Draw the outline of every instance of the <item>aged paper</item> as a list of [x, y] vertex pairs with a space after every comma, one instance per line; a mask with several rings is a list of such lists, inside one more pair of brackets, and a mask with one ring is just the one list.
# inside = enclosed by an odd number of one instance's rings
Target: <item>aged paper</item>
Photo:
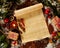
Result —
[[[24, 20], [25, 28], [25, 32], [21, 30], [23, 29], [19, 29], [22, 31], [21, 37], [22, 41], [22, 43], [30, 42], [28, 41], [40, 40], [50, 36], [47, 25], [46, 24], [44, 16], [42, 10], [43, 6], [40, 2], [39, 4], [34, 5], [26, 8], [15, 11], [15, 15], [17, 19], [18, 22], [19, 22], [19, 21], [22, 17]], [[18, 26], [19, 28], [21, 27], [19, 26]], [[18, 24], [19, 24], [19, 23], [18, 23]]]

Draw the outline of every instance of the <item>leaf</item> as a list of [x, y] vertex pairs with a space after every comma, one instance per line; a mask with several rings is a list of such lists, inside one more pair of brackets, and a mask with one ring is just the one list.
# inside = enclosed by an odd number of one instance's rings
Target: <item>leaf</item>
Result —
[[5, 40], [5, 36], [3, 35], [1, 36], [0, 37], [0, 42], [4, 40]]
[[3, 46], [3, 48], [7, 48], [8, 44], [5, 42]]

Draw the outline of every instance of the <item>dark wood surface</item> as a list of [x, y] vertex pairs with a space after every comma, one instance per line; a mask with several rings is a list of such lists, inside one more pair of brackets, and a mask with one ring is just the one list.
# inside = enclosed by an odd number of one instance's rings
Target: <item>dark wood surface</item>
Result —
[[42, 40], [37, 41], [29, 42], [25, 44], [22, 45], [21, 48], [45, 48], [47, 46], [49, 39], [47, 38]]

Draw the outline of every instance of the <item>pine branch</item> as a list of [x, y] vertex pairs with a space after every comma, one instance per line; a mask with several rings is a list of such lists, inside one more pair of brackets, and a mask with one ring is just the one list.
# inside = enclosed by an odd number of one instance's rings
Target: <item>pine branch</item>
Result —
[[56, 6], [52, 6], [52, 4], [48, 1], [49, 4], [47, 5], [49, 6], [53, 9], [54, 15], [58, 15]]
[[0, 31], [6, 38], [7, 43], [9, 43], [9, 39], [8, 41], [6, 34], [0, 29]]

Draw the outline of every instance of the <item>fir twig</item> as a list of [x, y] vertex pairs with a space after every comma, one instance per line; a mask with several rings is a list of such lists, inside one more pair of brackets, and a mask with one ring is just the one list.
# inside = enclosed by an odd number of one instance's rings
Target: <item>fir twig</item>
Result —
[[1, 30], [0, 31], [6, 38], [7, 43], [9, 43], [9, 39], [8, 41], [6, 34]]

